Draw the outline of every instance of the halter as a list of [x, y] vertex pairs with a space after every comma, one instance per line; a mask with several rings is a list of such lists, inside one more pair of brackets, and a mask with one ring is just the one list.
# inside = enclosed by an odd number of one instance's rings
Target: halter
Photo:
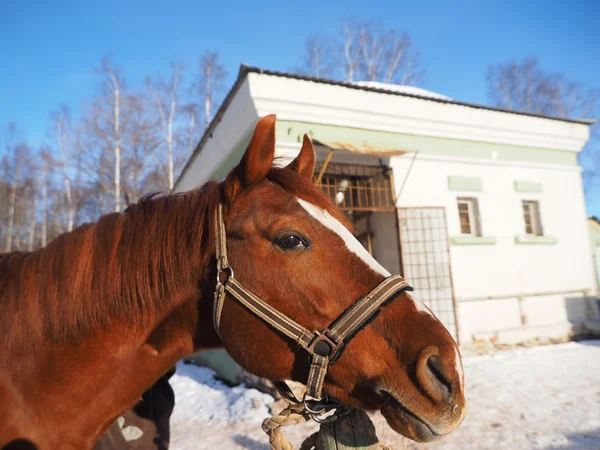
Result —
[[[220, 322], [225, 296], [229, 294], [256, 316], [295, 342], [308, 353], [310, 360], [310, 367], [305, 397], [302, 402], [298, 400], [285, 382], [273, 382], [276, 388], [284, 398], [293, 403], [303, 403], [307, 410], [313, 414], [313, 418], [326, 411], [341, 407], [338, 403], [322, 399], [322, 388], [328, 367], [336, 361], [345, 346], [367, 322], [376, 316], [381, 307], [401, 292], [414, 290], [403, 278], [398, 275], [387, 277], [365, 296], [356, 301], [352, 306], [331, 323], [329, 327], [322, 331], [310, 331], [275, 309], [244, 287], [234, 276], [234, 272], [228, 261], [226, 243], [226, 233], [223, 215], [223, 205], [219, 204], [216, 214], [216, 244], [217, 276], [214, 301], [213, 320], [216, 332], [220, 336]], [[228, 275], [226, 282], [221, 282], [221, 275], [225, 271]]]

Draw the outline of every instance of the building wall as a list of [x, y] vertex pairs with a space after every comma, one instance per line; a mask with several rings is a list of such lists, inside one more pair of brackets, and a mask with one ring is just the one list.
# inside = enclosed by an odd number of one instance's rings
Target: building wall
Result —
[[[517, 340], [526, 335], [521, 317], [528, 327], [543, 335], [553, 336], [564, 335], [569, 323], [585, 322], [589, 314], [589, 302], [584, 293], [593, 294], [595, 287], [593, 270], [589, 253], [589, 241], [580, 171], [578, 167], [521, 165], [517, 163], [473, 162], [448, 160], [416, 156], [410, 171], [411, 157], [396, 157], [391, 160], [398, 192], [406, 179], [403, 191], [399, 193], [398, 206], [443, 206], [446, 210], [450, 240], [461, 235], [456, 200], [458, 196], [477, 197], [480, 211], [484, 243], [451, 246], [450, 251], [455, 295], [459, 306], [460, 338], [463, 343], [475, 338], [498, 334], [505, 340]], [[517, 236], [524, 235], [524, 221], [521, 200], [536, 200], [540, 202], [541, 218], [545, 236], [553, 238], [552, 243], [536, 244], [521, 244], [516, 242]], [[458, 176], [481, 180], [481, 190], [465, 184], [465, 190], [451, 190], [448, 178]], [[514, 181], [527, 181], [533, 186], [542, 187], [542, 192], [517, 192]], [[479, 300], [489, 296], [504, 296], [508, 298], [496, 300]], [[560, 291], [557, 295], [533, 295]]]
[[[485, 239], [477, 245], [450, 245], [455, 295], [459, 301], [459, 316], [462, 342], [467, 342], [473, 337], [496, 333], [506, 340], [517, 340], [536, 335], [565, 335], [570, 329], [570, 323], [580, 322], [593, 315], [583, 292], [593, 293], [595, 284], [577, 155], [590, 136], [587, 125], [391, 95], [261, 74], [251, 73], [237, 92], [211, 136], [176, 185], [176, 191], [188, 190], [212, 179], [221, 179], [241, 158], [257, 118], [271, 113], [277, 113], [277, 156], [293, 156], [299, 149], [303, 132], [325, 142], [373, 143], [380, 147], [418, 153], [399, 199], [398, 206], [443, 206], [446, 210], [450, 238], [460, 235], [456, 196], [478, 197]], [[389, 216], [374, 220], [377, 236], [374, 243], [377, 257], [391, 272], [399, 272], [396, 228]], [[543, 244], [521, 244], [514, 241], [524, 230], [521, 202], [525, 199], [539, 200], [545, 235], [554, 238]], [[382, 158], [394, 168], [395, 188], [399, 192], [410, 166], [413, 153], [400, 157]], [[450, 190], [448, 176], [480, 178], [481, 192]], [[542, 186], [542, 192], [517, 192], [514, 185], [517, 180], [537, 183]], [[366, 156], [340, 151], [344, 158], [360, 163]], [[479, 300], [489, 296], [505, 296], [497, 300]]]

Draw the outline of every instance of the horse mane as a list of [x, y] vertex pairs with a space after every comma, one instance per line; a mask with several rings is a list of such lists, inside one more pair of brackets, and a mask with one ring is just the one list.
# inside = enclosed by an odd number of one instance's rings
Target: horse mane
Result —
[[107, 327], [115, 318], [127, 316], [134, 323], [143, 323], [153, 318], [168, 306], [165, 301], [175, 295], [183, 302], [189, 295], [190, 281], [204, 277], [211, 266], [208, 260], [214, 252], [214, 212], [221, 198], [219, 183], [209, 182], [199, 189], [183, 193], [164, 196], [151, 195], [130, 206], [122, 213], [113, 213], [100, 217], [97, 222], [83, 225], [56, 238], [44, 248], [31, 252], [14, 252], [0, 255], [0, 330], [0, 343], [5, 339], [12, 340], [22, 333], [39, 333], [40, 337], [51, 337], [53, 341], [65, 340], [101, 327]]
[[[18, 337], [24, 334], [37, 333], [39, 339], [50, 339], [55, 342], [62, 341], [108, 326], [116, 319], [126, 317], [132, 325], [147, 323], [174, 306], [172, 298], [181, 303], [190, 298], [190, 285], [198, 289], [197, 282], [207, 276], [213, 266], [215, 211], [222, 199], [223, 185], [210, 181], [200, 188], [192, 191], [164, 196], [151, 195], [130, 206], [122, 213], [114, 213], [102, 216], [96, 222], [83, 225], [56, 238], [44, 248], [31, 252], [14, 252], [0, 255], [0, 331], [0, 346], [25, 340]], [[274, 168], [268, 173], [268, 180], [293, 195], [328, 210], [343, 222], [348, 222], [334, 207], [332, 200], [309, 180], [288, 169]]]

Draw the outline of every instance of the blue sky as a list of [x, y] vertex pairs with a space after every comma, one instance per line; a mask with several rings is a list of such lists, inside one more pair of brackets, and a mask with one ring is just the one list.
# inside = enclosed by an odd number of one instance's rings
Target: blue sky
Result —
[[[111, 54], [115, 62], [123, 67], [128, 83], [135, 86], [146, 76], [167, 69], [170, 61], [179, 61], [193, 67], [199, 54], [208, 49], [219, 50], [233, 81], [240, 63], [278, 70], [290, 70], [301, 63], [306, 37], [315, 32], [336, 32], [345, 16], [381, 21], [386, 26], [408, 30], [421, 53], [426, 73], [423, 87], [467, 102], [487, 103], [485, 75], [488, 64], [535, 54], [546, 69], [563, 72], [573, 78], [600, 87], [600, 0], [554, 1], [422, 1], [400, 2], [396, 0], [342, 1], [230, 1], [218, 2], [175, 0], [165, 2], [128, 0], [92, 2], [76, 1], [49, 2], [22, 0], [3, 0], [0, 18], [0, 127], [14, 119], [33, 144], [41, 142], [49, 125], [48, 115], [64, 102], [75, 111], [96, 92], [99, 81], [93, 70], [105, 55]], [[600, 215], [600, 199], [592, 209]]]

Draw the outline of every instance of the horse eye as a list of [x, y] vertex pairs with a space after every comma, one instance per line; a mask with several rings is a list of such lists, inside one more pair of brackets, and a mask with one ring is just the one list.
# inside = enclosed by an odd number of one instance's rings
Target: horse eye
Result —
[[283, 250], [294, 250], [303, 248], [307, 247], [307, 243], [303, 238], [295, 234], [291, 234], [280, 237], [275, 240], [275, 244]]

